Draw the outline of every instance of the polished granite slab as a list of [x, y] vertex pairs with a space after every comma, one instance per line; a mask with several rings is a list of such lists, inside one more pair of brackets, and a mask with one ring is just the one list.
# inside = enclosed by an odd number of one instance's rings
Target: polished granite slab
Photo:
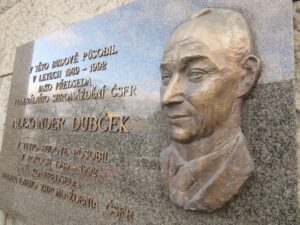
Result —
[[[200, 0], [146, 0], [135, 2], [89, 20], [70, 26], [18, 48], [15, 63], [2, 149], [0, 156], [0, 208], [27, 224], [168, 224], [234, 224], [293, 225], [299, 222], [299, 210], [297, 204], [297, 182], [295, 126], [295, 118], [293, 98], [293, 52], [291, 3], [281, 0], [276, 1]], [[209, 214], [189, 211], [175, 207], [163, 193], [160, 181], [159, 153], [169, 142], [160, 104], [160, 74], [159, 67], [165, 43], [173, 29], [195, 11], [204, 7], [215, 7], [235, 9], [245, 16], [253, 33], [256, 51], [263, 63], [262, 77], [259, 84], [242, 106], [242, 129], [247, 139], [250, 152], [254, 159], [255, 173], [239, 195], [219, 210]]]

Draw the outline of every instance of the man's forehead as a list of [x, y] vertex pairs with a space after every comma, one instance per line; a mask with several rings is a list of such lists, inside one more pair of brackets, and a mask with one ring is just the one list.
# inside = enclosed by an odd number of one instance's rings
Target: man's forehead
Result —
[[169, 39], [164, 52], [163, 61], [173, 62], [175, 58], [181, 58], [196, 55], [202, 55], [206, 57], [212, 56], [215, 52], [216, 53], [223, 55], [227, 49], [226, 42], [226, 37], [222, 36], [222, 28], [224, 31], [224, 28], [220, 27], [220, 24], [214, 25], [216, 23], [210, 24], [210, 22], [199, 20], [193, 20], [184, 23], [176, 29]]
[[213, 62], [214, 64], [220, 68], [224, 67], [225, 63], [225, 59], [226, 57], [224, 49], [216, 50], [212, 50], [209, 46], [202, 42], [198, 40], [196, 42], [194, 39], [188, 38], [181, 41], [179, 41], [167, 46], [164, 52], [164, 53], [161, 65], [167, 65], [173, 67], [178, 64], [181, 63], [185, 63], [185, 60], [189, 58], [206, 58]]
[[207, 53], [209, 49], [202, 42], [190, 40], [191, 39], [184, 39], [186, 40], [179, 41], [169, 46], [165, 49], [163, 59], [163, 63], [167, 63], [166, 64], [174, 62], [177, 58], [179, 60], [187, 57], [200, 56], [208, 57]]
[[167, 45], [164, 51], [165, 56], [166, 55], [171, 53], [177, 50], [186, 51], [190, 51], [194, 49], [200, 50], [201, 49], [207, 49], [207, 46], [202, 42], [198, 40], [194, 40], [193, 38], [184, 38], [186, 39], [176, 41]]
[[212, 20], [209, 19], [205, 17], [203, 18], [198, 18], [186, 21], [178, 27], [175, 30], [170, 37], [168, 42], [167, 45], [171, 45], [178, 42], [185, 41], [188, 39], [192, 39], [195, 41], [201, 41], [205, 43], [206, 40], [212, 40], [217, 39], [222, 42], [222, 37], [227, 35], [227, 34], [231, 32], [231, 29], [227, 26], [225, 25], [223, 21], [217, 20], [216, 19]]

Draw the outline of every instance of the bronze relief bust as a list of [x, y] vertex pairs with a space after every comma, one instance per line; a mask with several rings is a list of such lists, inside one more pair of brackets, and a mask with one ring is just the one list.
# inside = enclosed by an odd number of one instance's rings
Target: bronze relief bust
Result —
[[254, 55], [252, 39], [249, 27], [244, 17], [236, 11], [225, 9], [206, 8], [201, 10], [177, 27], [170, 37], [166, 45], [161, 65], [161, 101], [163, 112], [166, 118], [171, 141], [170, 146], [163, 150], [160, 155], [161, 178], [165, 192], [176, 205], [185, 209], [209, 212], [221, 207], [236, 194], [251, 175], [254, 169], [253, 161], [248, 151], [246, 141], [240, 127], [241, 107], [243, 99], [257, 82], [260, 75], [260, 60]]

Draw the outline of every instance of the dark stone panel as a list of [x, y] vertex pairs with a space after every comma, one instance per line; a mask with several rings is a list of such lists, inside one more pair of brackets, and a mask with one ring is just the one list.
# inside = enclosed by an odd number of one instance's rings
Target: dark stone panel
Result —
[[[114, 38], [118, 47], [125, 43], [133, 44], [131, 48], [122, 47], [118, 56], [109, 59], [111, 69], [116, 68], [119, 62], [126, 62], [129, 66], [120, 67], [117, 71], [109, 70], [103, 76], [103, 83], [94, 74], [93, 81], [98, 85], [108, 82], [118, 73], [124, 74], [116, 80], [121, 83], [129, 82], [131, 73], [137, 75], [131, 77], [131, 82], [141, 79], [139, 88], [144, 89], [149, 88], [135, 98], [105, 98], [98, 101], [80, 101], [56, 103], [51, 101], [47, 104], [38, 105], [15, 106], [15, 99], [23, 97], [32, 91], [37, 91], [36, 84], [28, 73], [35, 57], [43, 52], [38, 47], [45, 39], [21, 47], [17, 53], [6, 122], [6, 127], [0, 159], [0, 176], [4, 172], [30, 179], [34, 179], [28, 173], [28, 165], [20, 161], [22, 151], [17, 149], [18, 141], [59, 146], [65, 146], [70, 149], [80, 147], [109, 152], [110, 162], [103, 163], [89, 162], [93, 166], [98, 166], [103, 177], [90, 177], [62, 170], [49, 171], [78, 179], [81, 185], [73, 192], [95, 198], [99, 201], [99, 210], [92, 210], [58, 197], [51, 195], [0, 179], [0, 208], [29, 225], [51, 225], [55, 224], [74, 225], [90, 224], [185, 225], [299, 225], [299, 211], [297, 201], [297, 182], [294, 90], [292, 81], [291, 52], [291, 40], [287, 38], [291, 33], [287, 25], [290, 21], [288, 16], [283, 12], [288, 12], [289, 8], [278, 11], [285, 2], [281, 0], [276, 6], [276, 10], [269, 10], [269, 14], [262, 14], [264, 7], [253, 8], [253, 2], [243, 0], [243, 5], [254, 29], [260, 57], [265, 66], [261, 82], [244, 102], [242, 113], [242, 129], [247, 139], [250, 152], [254, 159], [255, 167], [254, 174], [242, 189], [240, 193], [222, 208], [212, 213], [203, 213], [188, 211], [176, 207], [163, 193], [160, 180], [160, 170], [158, 160], [160, 151], [168, 145], [167, 133], [159, 106], [159, 71], [160, 55], [163, 50], [163, 41], [173, 28], [182, 21], [182, 17], [167, 16], [164, 25], [153, 23], [156, 17], [147, 15], [158, 15], [158, 10], [162, 10], [161, 5], [155, 5], [151, 0], [145, 5], [137, 2], [132, 11], [129, 6], [96, 19], [96, 28], [107, 34], [112, 31], [109, 37]], [[93, 115], [98, 117], [106, 112], [121, 113], [132, 117], [128, 123], [131, 133], [74, 132], [68, 127], [63, 131], [14, 129], [10, 126], [15, 117], [45, 117], [64, 116], [69, 122], [73, 116]], [[197, 7], [208, 6], [235, 8], [242, 5], [240, 1], [228, 0], [179, 1], [171, 0], [170, 6], [177, 16], [176, 5], [186, 2], [193, 2]], [[120, 220], [113, 217], [106, 207], [112, 199], [117, 205], [128, 207], [135, 211], [134, 220], [130, 223], [125, 221], [123, 216]], [[29, 152], [34, 156], [46, 156], [55, 160], [65, 160], [76, 163], [81, 161], [72, 157], [53, 156], [41, 153]], [[137, 37], [135, 41], [129, 42], [131, 35], [124, 41], [117, 40], [126, 37], [134, 25]], [[81, 23], [82, 35], [95, 31], [89, 27], [89, 21]], [[72, 190], [55, 184], [48, 183], [40, 177], [34, 180], [40, 184], [49, 184], [57, 189]], [[190, 9], [182, 12], [186, 18], [196, 8], [188, 4]], [[107, 24], [117, 24], [119, 37]], [[135, 15], [137, 10], [141, 17], [146, 19], [140, 20], [129, 15]], [[122, 27], [128, 18], [133, 19], [128, 27]], [[166, 36], [160, 37], [159, 42], [155, 42], [163, 31]], [[257, 5], [266, 5], [261, 1], [255, 1]], [[83, 50], [74, 46], [74, 52]], [[147, 42], [140, 38], [145, 34]], [[154, 78], [142, 80], [145, 71], [145, 78]], [[254, 16], [262, 15], [264, 19]], [[85, 43], [93, 42], [85, 39]], [[275, 36], [276, 42], [271, 41]], [[46, 168], [36, 166], [42, 170]], [[155, 94], [151, 89], [152, 84]], [[270, 17], [273, 21], [270, 25]], [[265, 82], [278, 81], [273, 83]]]
[[296, 137], [295, 133], [296, 125], [294, 100], [293, 81], [273, 83], [258, 86], [244, 103], [242, 115], [242, 129], [248, 141], [249, 149], [255, 161], [255, 170], [254, 175], [244, 190], [247, 192], [244, 201], [248, 203], [249, 213], [257, 217], [257, 224], [285, 224], [290, 225], [299, 223], [299, 212], [297, 200], [297, 174]]
[[[75, 192], [99, 198], [102, 205], [99, 212], [94, 211], [51, 196], [16, 185], [12, 185], [0, 179], [0, 204], [6, 208], [13, 208], [10, 212], [27, 224], [33, 225], [44, 224], [127, 224], [124, 220], [117, 221], [109, 216], [104, 208], [110, 199], [115, 199], [115, 203], [129, 205], [135, 212], [134, 221], [130, 224], [165, 225], [176, 224], [180, 225], [185, 224], [196, 225], [200, 224], [211, 225], [294, 225], [299, 223], [299, 211], [297, 201], [296, 146], [295, 131], [295, 116], [293, 98], [293, 85], [292, 81], [259, 85], [252, 93], [244, 103], [243, 108], [242, 130], [246, 137], [249, 149], [255, 161], [255, 172], [240, 193], [222, 208], [212, 213], [203, 213], [187, 211], [174, 206], [167, 197], [163, 194], [159, 178], [159, 169], [158, 158], [160, 150], [168, 145], [164, 122], [159, 111], [147, 119], [136, 118], [135, 125], [132, 124], [132, 133], [128, 135], [91, 134], [73, 133], [63, 136], [54, 132], [45, 137], [41, 134], [34, 135], [35, 139], [43, 140], [56, 139], [59, 146], [68, 143], [73, 146], [83, 145], [95, 148], [107, 148], [116, 160], [112, 164], [113, 168], [120, 168], [121, 172], [112, 179], [89, 179], [83, 176], [78, 177], [82, 182], [82, 186]], [[1, 160], [1, 167], [8, 168], [18, 167], [18, 173], [22, 174], [22, 166], [14, 165], [6, 161]], [[8, 187], [11, 191], [10, 196], [4, 195]], [[23, 134], [23, 138], [30, 140], [30, 135]], [[142, 125], [148, 129], [141, 129]], [[93, 145], [89, 142], [94, 139]]]

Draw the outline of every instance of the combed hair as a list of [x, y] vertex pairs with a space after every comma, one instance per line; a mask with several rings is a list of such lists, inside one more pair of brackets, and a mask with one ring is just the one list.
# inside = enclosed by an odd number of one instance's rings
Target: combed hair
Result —
[[253, 45], [251, 37], [251, 33], [248, 25], [244, 17], [238, 12], [233, 10], [223, 9], [209, 8], [205, 8], [198, 11], [191, 16], [190, 20], [198, 19], [202, 17], [209, 16], [222, 16], [222, 22], [224, 22], [227, 29], [228, 27], [226, 36], [229, 37], [226, 42], [227, 47], [229, 51], [228, 50], [228, 55], [232, 60], [237, 61], [241, 60], [246, 56], [253, 53]]

